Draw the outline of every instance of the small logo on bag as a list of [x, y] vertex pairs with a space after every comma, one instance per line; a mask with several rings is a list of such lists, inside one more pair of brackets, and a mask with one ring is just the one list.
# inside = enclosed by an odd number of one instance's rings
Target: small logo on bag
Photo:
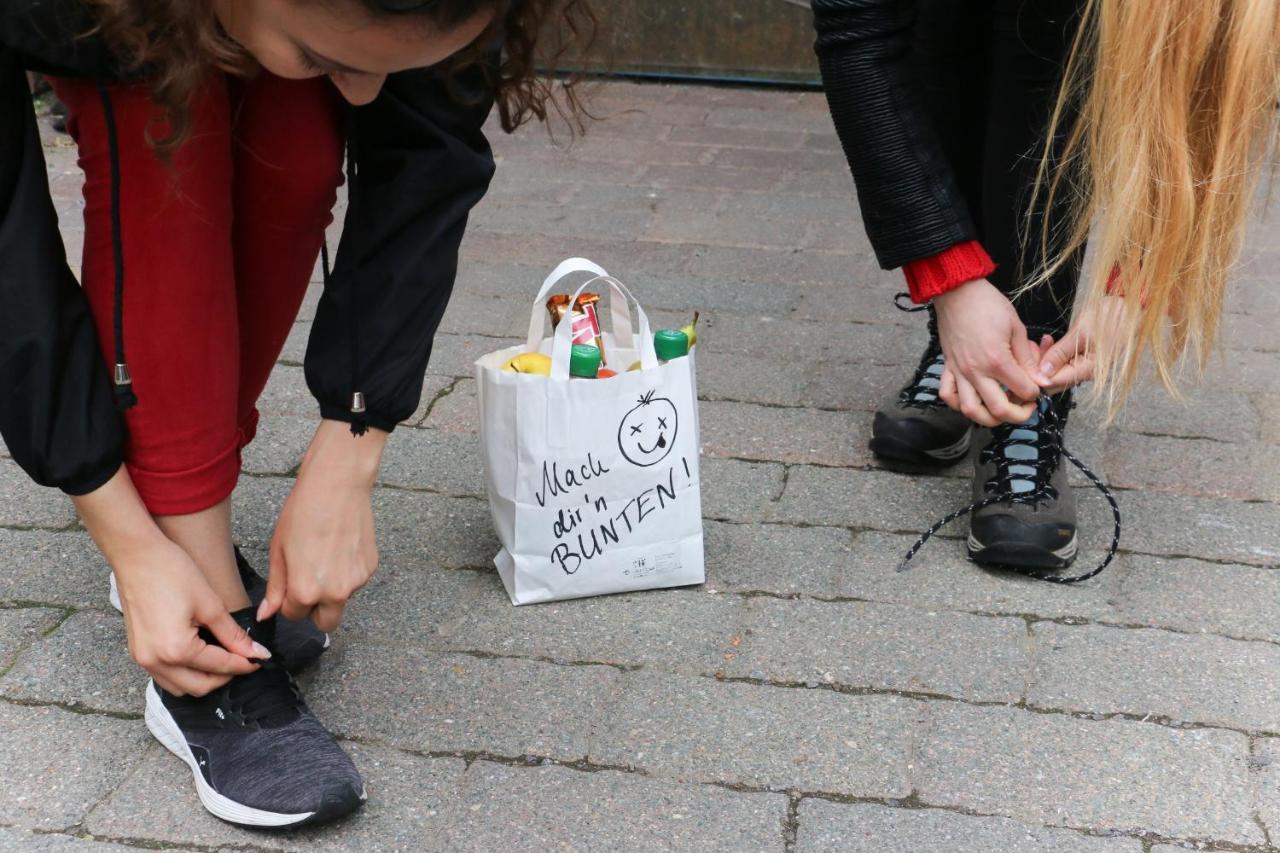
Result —
[[650, 467], [663, 460], [669, 453], [675, 442], [678, 426], [678, 417], [676, 407], [669, 399], [655, 397], [656, 391], [651, 390], [639, 398], [638, 404], [623, 417], [618, 434], [619, 447], [626, 460], [639, 467]]

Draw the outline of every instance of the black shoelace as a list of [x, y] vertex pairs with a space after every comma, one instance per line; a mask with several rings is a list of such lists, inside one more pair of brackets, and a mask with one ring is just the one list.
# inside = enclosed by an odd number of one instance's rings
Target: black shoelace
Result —
[[273, 661], [265, 661], [257, 671], [232, 679], [227, 688], [227, 700], [232, 709], [247, 721], [266, 727], [273, 727], [290, 722], [298, 717], [306, 707], [292, 678], [281, 666]]
[[[939, 397], [940, 381], [944, 366], [944, 359], [938, 335], [935, 316], [930, 311], [929, 330], [929, 342], [912, 378], [901, 390], [899, 396], [900, 405], [924, 409], [941, 407], [946, 405]], [[903, 298], [910, 298], [908, 293], [895, 294], [894, 303], [899, 310], [910, 313], [914, 313], [927, 310], [928, 306], [915, 306], [903, 302]]]
[[1058, 497], [1056, 490], [1049, 481], [1060, 463], [1060, 457], [1065, 457], [1100, 491], [1110, 506], [1114, 522], [1113, 536], [1105, 557], [1097, 567], [1087, 573], [1070, 576], [1010, 565], [1001, 568], [1051, 583], [1070, 584], [1081, 582], [1097, 576], [1111, 563], [1118, 549], [1122, 529], [1120, 509], [1112, 492], [1088, 466], [1066, 448], [1063, 439], [1064, 419], [1047, 395], [1039, 400], [1039, 421], [1033, 424], [1001, 426], [992, 431], [993, 439], [982, 452], [981, 462], [997, 461], [997, 473], [985, 484], [990, 492], [987, 496], [943, 517], [924, 532], [910, 548], [899, 565], [898, 571], [906, 571], [910, 562], [931, 537], [953, 521], [978, 510], [999, 503], [1021, 503], [1032, 505]]

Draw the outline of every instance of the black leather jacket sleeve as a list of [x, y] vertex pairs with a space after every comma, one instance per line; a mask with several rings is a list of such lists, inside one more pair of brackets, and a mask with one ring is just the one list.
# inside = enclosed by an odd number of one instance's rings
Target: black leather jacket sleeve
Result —
[[817, 37], [815, 47], [833, 120], [854, 177], [867, 234], [882, 268], [889, 269], [936, 254], [960, 242], [978, 238], [968, 207], [923, 105], [909, 63], [915, 14], [915, 0], [811, 0]]
[[[471, 208], [485, 195], [494, 170], [494, 159], [481, 128], [493, 102], [480, 67], [458, 74], [452, 84], [430, 69], [393, 74], [374, 103], [354, 110], [348, 131], [357, 169], [349, 190], [349, 206], [332, 279], [320, 300], [305, 359], [306, 378], [325, 418], [363, 423], [389, 432], [417, 408], [433, 339], [454, 284], [461, 240]], [[359, 417], [350, 411], [353, 392], [363, 393], [368, 411]]]
[[36, 482], [79, 495], [101, 487], [119, 468], [123, 460], [124, 423], [117, 411], [87, 301], [68, 266], [48, 185], [46, 166], [23, 67], [17, 55], [0, 46], [0, 435], [13, 458]]

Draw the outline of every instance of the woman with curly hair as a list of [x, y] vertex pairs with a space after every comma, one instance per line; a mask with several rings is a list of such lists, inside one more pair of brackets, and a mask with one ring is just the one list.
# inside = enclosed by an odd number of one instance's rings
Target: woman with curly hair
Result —
[[[449, 297], [468, 213], [485, 193], [495, 165], [481, 127], [495, 102], [506, 131], [545, 113], [553, 85], [533, 72], [539, 33], [559, 34], [562, 47], [595, 24], [581, 0], [21, 0], [0, 11], [0, 430], [11, 455], [38, 483], [65, 490], [112, 569], [112, 599], [124, 613], [131, 655], [151, 675], [144, 717], [154, 736], [189, 765], [203, 806], [225, 820], [247, 825], [287, 826], [329, 820], [359, 808], [366, 793], [353, 763], [307, 708], [288, 672], [315, 659], [377, 562], [370, 495], [387, 435], [417, 407], [432, 339]], [[307, 350], [306, 377], [322, 418], [279, 518], [271, 545], [269, 583], [259, 577], [232, 545], [230, 496], [259, 417], [255, 406], [302, 302], [343, 176], [344, 164], [350, 201], [335, 266], [326, 279]], [[67, 267], [24, 70], [47, 74], [65, 102], [85, 177], [85, 245], [81, 286]]]

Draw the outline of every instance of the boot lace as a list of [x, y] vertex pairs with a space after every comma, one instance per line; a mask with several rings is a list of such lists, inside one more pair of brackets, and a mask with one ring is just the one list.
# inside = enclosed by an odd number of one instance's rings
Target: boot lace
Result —
[[269, 660], [262, 664], [257, 671], [231, 679], [227, 688], [227, 699], [229, 704], [246, 722], [265, 727], [273, 727], [285, 724], [297, 718], [306, 709], [300, 693], [292, 678], [284, 668], [273, 661]]
[[1038, 402], [1037, 411], [1027, 424], [1001, 426], [992, 431], [992, 440], [982, 452], [981, 462], [996, 461], [997, 471], [986, 483], [986, 496], [941, 518], [923, 533], [909, 549], [898, 567], [898, 571], [905, 571], [920, 549], [940, 530], [957, 519], [983, 508], [999, 503], [1020, 503], [1032, 505], [1057, 498], [1058, 492], [1049, 481], [1064, 456], [1102, 493], [1111, 508], [1113, 519], [1113, 535], [1105, 556], [1097, 567], [1087, 573], [1069, 576], [1016, 566], [1002, 567], [1017, 573], [1055, 584], [1073, 584], [1094, 578], [1109, 566], [1118, 550], [1122, 529], [1120, 509], [1113, 493], [1089, 467], [1064, 446], [1065, 415], [1057, 410], [1049, 396], [1043, 394]]
[[[899, 392], [899, 401], [901, 406], [925, 409], [942, 407], [946, 404], [939, 398], [940, 382], [944, 367], [944, 358], [937, 331], [936, 318], [930, 310], [929, 331], [929, 342], [912, 378]], [[895, 307], [904, 312], [913, 313], [927, 310], [929, 306], [916, 306], [904, 301], [904, 297], [909, 298], [907, 293], [898, 293], [894, 299]]]

